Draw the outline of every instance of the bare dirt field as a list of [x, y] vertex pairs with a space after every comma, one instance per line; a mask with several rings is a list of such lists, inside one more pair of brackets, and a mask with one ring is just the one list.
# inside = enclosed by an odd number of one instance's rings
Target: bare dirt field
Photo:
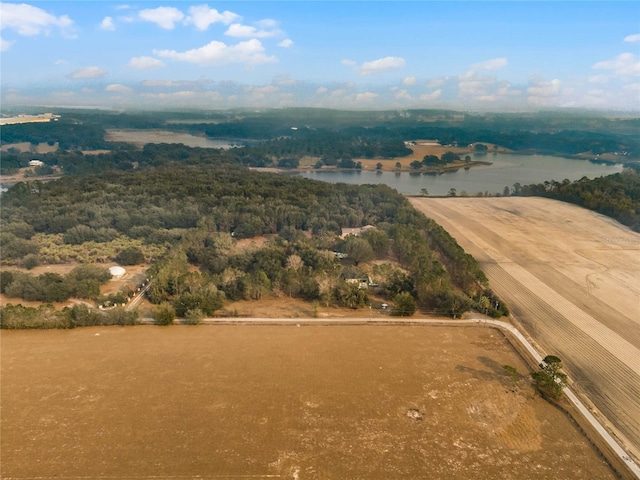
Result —
[[[3, 331], [1, 339], [1, 479], [103, 478], [154, 479], [231, 478], [352, 479], [514, 479], [612, 479], [616, 477], [566, 415], [533, 393], [524, 363], [499, 331], [482, 327], [359, 326], [242, 326], [86, 328], [67, 331]], [[520, 374], [512, 380], [502, 366], [515, 366]]]
[[205, 148], [228, 148], [229, 144], [227, 141], [214, 139], [203, 136], [195, 136], [190, 134], [165, 130], [146, 129], [132, 130], [126, 130], [108, 129], [105, 138], [106, 141], [115, 142], [123, 142], [132, 144], [141, 149], [146, 143], [181, 143], [187, 146]]
[[578, 394], [592, 402], [598, 417], [610, 422], [613, 432], [636, 458], [640, 458], [640, 235], [606, 217], [570, 204], [541, 198], [512, 198], [412, 198], [411, 202], [421, 211], [441, 224], [465, 250], [479, 261], [496, 293], [507, 301], [516, 319], [545, 353], [561, 357]]

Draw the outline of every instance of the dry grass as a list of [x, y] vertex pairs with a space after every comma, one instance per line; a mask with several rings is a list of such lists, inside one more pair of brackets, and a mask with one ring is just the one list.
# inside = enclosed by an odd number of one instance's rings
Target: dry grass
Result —
[[[186, 478], [267, 478], [342, 479], [349, 478], [389, 479], [412, 478], [465, 479], [519, 478], [610, 479], [615, 477], [565, 415], [535, 395], [525, 376], [526, 368], [499, 331], [479, 327], [283, 326], [204, 326], [196, 327], [171, 327], [87, 328], [70, 331], [10, 331], [2, 334], [2, 413], [0, 458], [3, 478]], [[502, 367], [506, 364], [515, 366], [522, 375], [514, 384]]]

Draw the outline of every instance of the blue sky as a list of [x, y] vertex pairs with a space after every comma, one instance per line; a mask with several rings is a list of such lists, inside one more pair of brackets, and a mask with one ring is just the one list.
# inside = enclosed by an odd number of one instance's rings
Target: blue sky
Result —
[[179, 0], [155, 2], [68, 1], [0, 2], [1, 98], [3, 105], [26, 104], [126, 107], [189, 107], [212, 108], [305, 106], [369, 109], [394, 108], [451, 108], [463, 110], [520, 110], [562, 108], [589, 108], [640, 111], [640, 1], [498, 1], [406, 1], [283, 1], [192, 2]]

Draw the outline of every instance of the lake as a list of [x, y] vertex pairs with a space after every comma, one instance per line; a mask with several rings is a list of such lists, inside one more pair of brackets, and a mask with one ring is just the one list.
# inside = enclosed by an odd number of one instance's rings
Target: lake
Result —
[[333, 183], [364, 184], [385, 184], [403, 194], [420, 194], [422, 189], [426, 188], [430, 195], [445, 195], [454, 187], [459, 195], [463, 192], [474, 195], [480, 192], [487, 192], [491, 194], [502, 193], [506, 185], [511, 188], [516, 181], [522, 185], [542, 183], [553, 180], [560, 181], [567, 179], [574, 181], [583, 177], [594, 178], [621, 172], [623, 168], [622, 164], [599, 164], [584, 160], [577, 160], [553, 156], [541, 155], [490, 154], [472, 156], [473, 160], [492, 162], [492, 165], [473, 167], [469, 170], [461, 169], [457, 172], [445, 173], [441, 175], [414, 175], [407, 172], [378, 172], [369, 170], [357, 171], [314, 170], [294, 173], [307, 178]]

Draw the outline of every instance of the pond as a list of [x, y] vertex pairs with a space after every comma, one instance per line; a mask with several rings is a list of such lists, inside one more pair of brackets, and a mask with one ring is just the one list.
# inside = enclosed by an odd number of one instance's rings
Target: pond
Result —
[[474, 195], [480, 192], [492, 194], [502, 193], [506, 185], [512, 188], [515, 182], [524, 185], [541, 183], [552, 180], [561, 181], [565, 179], [574, 181], [583, 177], [594, 178], [621, 172], [623, 168], [622, 164], [602, 164], [589, 161], [544, 155], [489, 154], [472, 156], [473, 160], [492, 162], [491, 165], [471, 167], [471, 169], [437, 175], [418, 175], [407, 172], [379, 172], [368, 170], [358, 171], [316, 170], [294, 173], [303, 177], [332, 183], [365, 184], [385, 184], [404, 194], [420, 194], [425, 187], [430, 195], [445, 195], [454, 187], [459, 195], [464, 192]]

